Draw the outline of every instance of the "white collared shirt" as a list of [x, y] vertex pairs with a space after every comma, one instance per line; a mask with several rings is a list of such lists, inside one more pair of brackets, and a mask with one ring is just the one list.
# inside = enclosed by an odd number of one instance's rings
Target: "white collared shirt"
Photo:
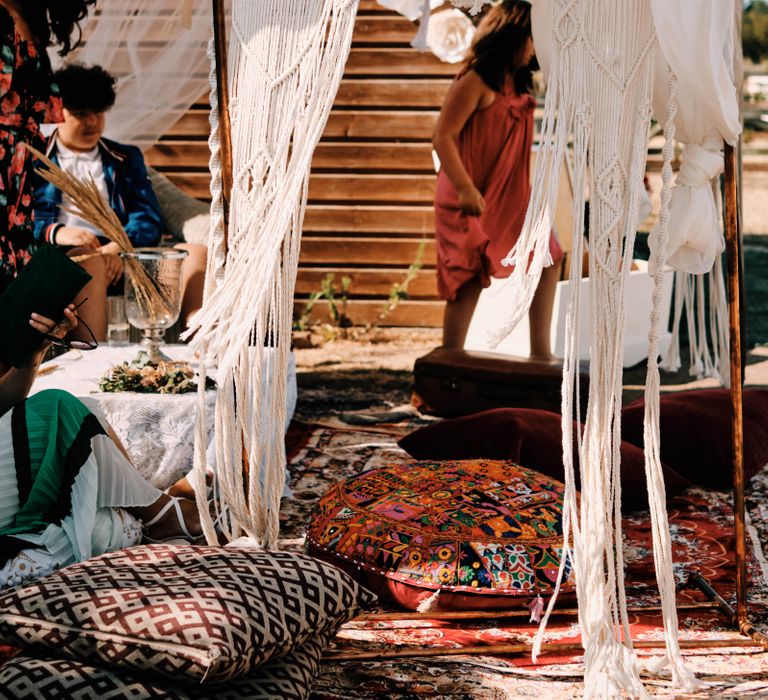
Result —
[[[65, 172], [82, 181], [93, 180], [106, 202], [110, 200], [104, 173], [103, 163], [98, 145], [89, 151], [81, 152], [68, 149], [57, 138], [56, 149], [60, 168]], [[57, 222], [66, 226], [72, 226], [86, 229], [98, 236], [104, 235], [99, 230], [89, 223], [67, 210], [71, 205], [70, 200], [64, 195]]]

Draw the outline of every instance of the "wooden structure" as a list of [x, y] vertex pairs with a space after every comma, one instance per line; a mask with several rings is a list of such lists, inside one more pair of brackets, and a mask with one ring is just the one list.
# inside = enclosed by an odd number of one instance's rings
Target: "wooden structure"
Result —
[[[325, 133], [316, 152], [310, 184], [296, 294], [298, 309], [312, 292], [319, 291], [324, 276], [333, 273], [338, 284], [344, 275], [352, 278], [348, 315], [356, 324], [373, 323], [400, 326], [441, 326], [443, 303], [437, 300], [432, 202], [436, 178], [431, 152], [431, 137], [442, 100], [458, 66], [442, 63], [430, 53], [420, 53], [409, 46], [417, 25], [369, 0], [361, 0], [349, 63]], [[169, 176], [182, 190], [201, 199], [209, 199], [207, 93], [146, 155], [148, 163]], [[424, 240], [424, 265], [408, 288], [409, 297], [383, 320], [377, 319], [394, 283], [402, 282], [409, 266], [413, 263]], [[315, 318], [324, 319], [327, 315], [322, 301], [315, 306]]]

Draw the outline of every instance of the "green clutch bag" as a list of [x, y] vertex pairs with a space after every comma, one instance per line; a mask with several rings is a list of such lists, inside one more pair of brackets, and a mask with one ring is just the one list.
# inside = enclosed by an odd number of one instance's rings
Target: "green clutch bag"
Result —
[[34, 254], [30, 261], [0, 295], [0, 361], [15, 367], [22, 367], [39, 348], [43, 340], [42, 335], [28, 324], [33, 311], [55, 321], [63, 320], [64, 310], [92, 277], [59, 249], [49, 244], [44, 244]]

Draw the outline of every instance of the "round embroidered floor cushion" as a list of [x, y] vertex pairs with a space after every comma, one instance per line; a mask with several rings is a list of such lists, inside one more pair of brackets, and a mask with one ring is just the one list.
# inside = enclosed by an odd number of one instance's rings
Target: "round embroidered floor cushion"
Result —
[[[562, 552], [562, 483], [508, 461], [478, 459], [457, 461], [424, 461], [382, 467], [339, 482], [322, 497], [312, 518], [307, 538], [310, 552], [341, 566], [381, 594], [387, 594], [403, 607], [415, 610], [422, 601], [441, 591], [429, 609], [508, 608], [530, 603], [533, 598], [550, 596], [554, 588]], [[565, 593], [575, 590], [571, 573], [568, 567], [561, 589]]]

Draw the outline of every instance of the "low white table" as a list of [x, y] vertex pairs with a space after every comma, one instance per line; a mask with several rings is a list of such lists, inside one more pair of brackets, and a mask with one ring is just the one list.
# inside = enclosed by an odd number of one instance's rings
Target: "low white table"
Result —
[[[176, 395], [153, 393], [115, 392], [105, 393], [98, 390], [98, 381], [111, 366], [134, 359], [138, 352], [138, 345], [111, 347], [105, 344], [92, 351], [85, 352], [73, 350], [44, 363], [30, 393], [34, 394], [45, 389], [63, 389], [80, 398], [97, 416], [106, 418], [124, 445], [137, 469], [146, 479], [159, 488], [165, 489], [187, 473], [193, 467], [195, 428], [197, 413], [197, 392]], [[286, 430], [295, 410], [297, 397], [295, 356], [290, 353], [287, 382]], [[173, 360], [190, 362], [194, 370], [198, 365], [188, 345], [164, 345], [163, 350]], [[209, 390], [206, 394], [206, 414], [209, 418], [207, 426], [206, 446], [212, 443], [216, 392]], [[209, 371], [209, 375], [215, 380], [215, 371]]]
[[[138, 345], [114, 347], [103, 345], [94, 350], [86, 352], [72, 350], [41, 365], [44, 374], [36, 379], [30, 394], [46, 389], [63, 389], [77, 396], [97, 415], [105, 417], [123, 443], [140, 473], [155, 486], [164, 490], [192, 468], [197, 404], [197, 392], [176, 395], [123, 392], [107, 393], [98, 391], [98, 381], [111, 366], [134, 359], [138, 351]], [[194, 359], [188, 345], [164, 345], [163, 349], [172, 360], [187, 361], [195, 367]], [[208, 391], [206, 397], [207, 414], [210, 418], [207, 428], [207, 443], [212, 439], [215, 391]]]

